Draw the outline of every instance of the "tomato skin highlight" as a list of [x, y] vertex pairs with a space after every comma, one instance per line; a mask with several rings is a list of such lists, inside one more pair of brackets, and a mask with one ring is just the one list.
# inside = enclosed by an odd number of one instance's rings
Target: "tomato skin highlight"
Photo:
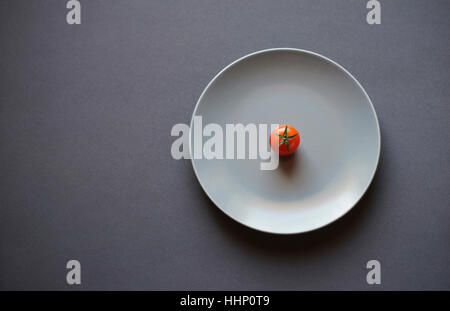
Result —
[[289, 155], [295, 152], [298, 147], [300, 143], [300, 135], [297, 130], [293, 127], [285, 124], [286, 125], [281, 125], [272, 132], [269, 138], [269, 143], [272, 149], [280, 155], [282, 156]]

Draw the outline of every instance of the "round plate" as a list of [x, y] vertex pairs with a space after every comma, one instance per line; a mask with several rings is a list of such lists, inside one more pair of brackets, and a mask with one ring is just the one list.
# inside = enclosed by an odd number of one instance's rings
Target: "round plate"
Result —
[[207, 86], [200, 97], [193, 112], [190, 131], [190, 150], [194, 148], [194, 130], [193, 121], [195, 116], [202, 116], [203, 127], [209, 123], [220, 124], [226, 133], [224, 124], [289, 124], [297, 128], [301, 136], [300, 146], [293, 156], [281, 159], [277, 170], [260, 170], [261, 159], [253, 160], [219, 160], [195, 159], [191, 156], [194, 171], [202, 187], [211, 200], [227, 215], [246, 226], [265, 232], [284, 234], [307, 232], [324, 226], [343, 216], [356, 204], [366, 191], [376, 171], [380, 152], [380, 133], [376, 113], [368, 96], [357, 80], [341, 66], [329, 59], [316, 53], [297, 49], [282, 48], [259, 51], [240, 58], [223, 69]]

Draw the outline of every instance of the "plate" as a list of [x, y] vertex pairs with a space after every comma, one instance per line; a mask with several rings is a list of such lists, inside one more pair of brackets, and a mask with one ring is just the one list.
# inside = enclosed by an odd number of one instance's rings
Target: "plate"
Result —
[[[288, 48], [278, 48], [255, 52], [238, 59], [219, 72], [206, 87], [199, 99], [193, 113], [190, 130], [190, 149], [193, 168], [200, 184], [208, 196], [224, 213], [240, 223], [256, 230], [279, 234], [290, 234], [306, 232], [320, 228], [343, 216], [357, 203], [367, 190], [375, 174], [380, 154], [380, 131], [376, 113], [369, 97], [358, 81], [343, 67], [326, 57], [310, 51]], [[261, 159], [249, 159], [247, 150], [246, 159], [209, 159], [194, 157], [193, 151], [195, 147], [194, 119], [201, 117], [203, 130], [207, 124], [216, 124], [223, 128], [223, 135], [226, 135], [226, 124], [290, 124], [298, 130], [301, 136], [300, 148], [290, 157], [280, 157], [279, 168], [272, 170], [260, 170]], [[210, 137], [206, 136], [201, 139], [203, 145]]]

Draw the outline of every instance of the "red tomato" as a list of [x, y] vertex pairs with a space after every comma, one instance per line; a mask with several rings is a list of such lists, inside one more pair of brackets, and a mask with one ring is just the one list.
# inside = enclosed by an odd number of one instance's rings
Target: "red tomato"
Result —
[[291, 154], [295, 152], [300, 143], [300, 136], [297, 130], [293, 127], [289, 125], [281, 125], [272, 132], [269, 138], [269, 143], [274, 151], [278, 152], [282, 156]]

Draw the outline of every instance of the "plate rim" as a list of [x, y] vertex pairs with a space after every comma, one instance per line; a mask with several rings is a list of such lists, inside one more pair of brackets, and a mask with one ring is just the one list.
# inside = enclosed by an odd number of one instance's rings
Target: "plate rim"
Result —
[[[231, 62], [216, 74], [204, 88], [196, 103], [191, 117], [189, 131], [189, 153], [192, 167], [197, 180], [202, 188], [203, 191], [219, 210], [232, 219], [245, 227], [264, 233], [282, 235], [295, 235], [314, 231], [325, 227], [335, 222], [340, 219], [354, 208], [364, 196], [368, 190], [376, 174], [380, 160], [381, 148], [381, 134], [378, 117], [372, 101], [364, 88], [361, 84], [350, 72], [337, 62], [319, 53], [299, 48], [281, 47], [283, 48], [272, 48], [260, 50], [247, 54]], [[205, 189], [204, 185], [198, 175], [191, 149], [191, 142], [193, 121], [200, 103], [208, 90], [218, 78], [232, 67], [246, 59], [261, 54], [273, 52], [277, 52], [279, 51], [287, 51], [312, 55], [321, 59], [335, 66], [345, 74], [352, 79], [362, 92], [368, 101], [376, 122], [378, 141], [378, 146], [376, 163], [370, 178], [364, 190], [356, 201], [343, 213], [339, 216], [321, 225], [311, 229], [292, 232], [281, 232], [264, 230], [250, 225], [243, 222], [234, 217], [222, 209], [214, 200]]]

